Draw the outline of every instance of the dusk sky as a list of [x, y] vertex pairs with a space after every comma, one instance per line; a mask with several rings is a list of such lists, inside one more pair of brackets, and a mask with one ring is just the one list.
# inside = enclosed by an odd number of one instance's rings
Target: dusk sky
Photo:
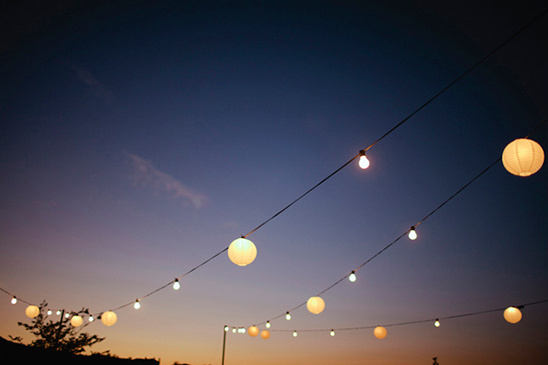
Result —
[[[431, 364], [435, 356], [441, 365], [548, 364], [548, 302], [525, 306], [521, 322], [510, 325], [496, 309], [548, 300], [548, 168], [526, 178], [511, 175], [500, 161], [424, 221], [428, 215], [498, 159], [509, 142], [529, 135], [548, 152], [548, 85], [548, 13], [509, 39], [548, 8], [546, 1], [431, 1], [12, 1], [0, 6], [0, 294], [0, 337], [21, 336], [27, 344], [32, 338], [16, 322], [25, 321], [26, 302], [74, 312], [87, 307], [93, 315], [114, 309], [119, 319], [111, 328], [96, 320], [82, 330], [107, 338], [91, 349], [124, 357], [161, 359], [161, 363], [221, 364], [224, 325], [247, 328], [271, 320], [270, 339], [227, 332], [225, 365]], [[275, 218], [270, 218], [372, 144], [508, 39], [506, 44], [367, 151], [371, 166], [363, 171], [354, 160]], [[248, 234], [258, 251], [256, 260], [245, 268], [233, 264], [224, 251], [233, 240]], [[300, 305], [287, 322], [283, 314], [326, 289], [374, 257], [356, 272], [356, 283], [345, 279], [322, 294], [327, 308], [316, 316]], [[129, 304], [212, 259], [181, 279], [181, 290], [165, 288], [141, 300], [139, 311]], [[374, 256], [420, 221], [415, 242], [404, 236], [379, 255]], [[384, 325], [389, 333], [382, 341], [372, 334], [375, 326]], [[484, 311], [488, 313], [443, 320], [442, 318]], [[9, 293], [21, 299], [14, 306]], [[430, 319], [441, 318], [439, 329]]]

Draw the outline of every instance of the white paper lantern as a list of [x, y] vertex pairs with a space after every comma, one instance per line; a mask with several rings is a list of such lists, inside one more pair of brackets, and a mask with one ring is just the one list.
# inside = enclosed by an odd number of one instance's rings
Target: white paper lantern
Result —
[[34, 318], [38, 316], [40, 312], [40, 310], [37, 306], [33, 305], [30, 305], [26, 308], [25, 313], [29, 318]]
[[71, 325], [75, 327], [79, 327], [83, 323], [83, 319], [82, 317], [78, 315], [74, 315], [71, 319]]
[[517, 323], [521, 320], [522, 316], [521, 312], [518, 308], [514, 307], [509, 307], [504, 311], [503, 315], [506, 321], [513, 324]]
[[101, 320], [103, 324], [107, 326], [111, 326], [115, 324], [117, 320], [117, 316], [114, 312], [110, 311], [106, 311], [108, 312], [104, 312], [101, 316]]
[[535, 173], [542, 167], [544, 160], [544, 153], [542, 147], [535, 141], [523, 138], [521, 139], [517, 139], [507, 145], [502, 154], [502, 161], [505, 168], [512, 174], [522, 177], [529, 176]]
[[253, 242], [249, 240], [242, 237], [235, 240], [231, 243], [228, 249], [228, 255], [230, 260], [237, 265], [241, 266], [245, 266], [253, 262], [257, 255], [257, 251], [256, 247]]
[[387, 333], [387, 331], [384, 327], [380, 326], [377, 326], [374, 330], [374, 334], [378, 339], [382, 339], [386, 337]]
[[318, 314], [322, 312], [325, 308], [325, 304], [324, 300], [320, 297], [310, 297], [307, 302], [307, 308], [310, 312], [314, 314]]

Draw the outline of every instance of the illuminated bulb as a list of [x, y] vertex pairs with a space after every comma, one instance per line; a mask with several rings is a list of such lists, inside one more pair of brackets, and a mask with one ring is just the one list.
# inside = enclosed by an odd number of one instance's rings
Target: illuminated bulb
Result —
[[67, 319], [70, 318], [70, 314], [69, 313], [65, 313], [64, 317]]
[[415, 227], [413, 226], [411, 226], [411, 228], [409, 232], [408, 237], [411, 240], [415, 240], [417, 238], [417, 234], [415, 230]]
[[237, 331], [236, 328], [233, 328], [232, 331], [234, 333], [238, 332]]
[[355, 273], [356, 272], [352, 271], [348, 278], [350, 280], [348, 281], [355, 282], [357, 278]]
[[90, 315], [90, 316], [88, 320], [89, 322], [93, 322], [94, 321], [94, 317]]
[[360, 153], [359, 163], [358, 163], [360, 168], [365, 169], [366, 169], [370, 166], [370, 162], [367, 158], [363, 149]]
[[59, 310], [55, 313], [58, 315], [62, 314], [61, 313], [61, 311]]
[[293, 333], [293, 337], [297, 337], [298, 335], [296, 329]]
[[270, 328], [271, 326], [270, 322], [268, 320], [265, 325], [266, 328]]
[[434, 323], [435, 327], [440, 327], [440, 323], [438, 319], [436, 319]]
[[11, 300], [11, 304], [16, 304], [17, 302], [17, 298], [14, 296]]
[[387, 333], [387, 331], [384, 327], [380, 326], [377, 326], [374, 330], [374, 334], [378, 339], [382, 339], [386, 337]]
[[179, 290], [180, 288], [180, 284], [178, 280], [179, 279], [175, 279], [173, 286], [174, 291], [175, 290]]
[[287, 312], [286, 315], [286, 320], [291, 320], [291, 316], [289, 312]]
[[48, 317], [50, 314], [51, 316], [53, 312], [51, 311], [53, 310], [48, 310], [47, 313]]
[[335, 331], [332, 329], [330, 332], [331, 337], [332, 336], [335, 336]]
[[227, 332], [229, 331], [229, 328], [226, 324], [224, 327], [224, 331]]
[[74, 327], [78, 327], [83, 323], [83, 319], [82, 317], [78, 315], [74, 315], [71, 319], [71, 325]]
[[110, 311], [105, 311], [101, 316], [101, 320], [103, 324], [107, 326], [111, 326], [115, 324], [117, 321], [117, 316], [114, 312]]
[[137, 299], [134, 304], [134, 309], [138, 310], [141, 306], [138, 299]]

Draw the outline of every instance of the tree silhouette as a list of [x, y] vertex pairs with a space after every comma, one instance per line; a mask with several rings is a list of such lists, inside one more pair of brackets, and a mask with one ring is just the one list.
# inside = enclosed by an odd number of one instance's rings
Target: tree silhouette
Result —
[[[89, 322], [77, 328], [72, 326], [69, 319], [63, 316], [57, 321], [53, 321], [47, 314], [47, 303], [44, 301], [38, 306], [40, 310], [38, 316], [32, 319], [31, 324], [18, 322], [18, 325], [23, 327], [36, 337], [29, 345], [34, 347], [57, 350], [77, 354], [84, 352], [87, 346], [91, 347], [93, 345], [104, 340], [96, 335], [91, 335], [82, 331], [89, 323]], [[79, 312], [70, 312], [71, 315], [80, 315], [85, 314], [89, 315], [89, 309], [82, 308]], [[22, 337], [14, 337], [8, 336], [13, 340], [22, 343]]]

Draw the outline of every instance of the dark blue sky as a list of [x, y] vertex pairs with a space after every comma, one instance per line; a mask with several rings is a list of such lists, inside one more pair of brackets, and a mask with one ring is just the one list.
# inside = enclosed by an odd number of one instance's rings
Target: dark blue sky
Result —
[[[387, 132], [545, 9], [544, 1], [498, 4], [435, 1], [329, 2], [134, 1], [98, 5], [92, 2], [13, 3], [3, 6], [0, 51], [0, 253], [1, 288], [35, 304], [46, 298], [51, 307], [75, 310], [88, 306], [93, 313], [117, 308], [169, 282], [225, 248], [234, 239], [248, 233]], [[142, 300], [142, 309], [121, 308], [113, 328], [95, 322], [85, 329], [108, 338], [96, 348], [123, 356], [162, 357], [162, 363], [220, 364], [222, 325], [251, 326], [282, 314], [338, 281], [418, 222], [498, 158], [507, 144], [532, 132], [548, 115], [548, 19], [544, 16], [367, 152], [372, 166], [363, 172], [354, 162], [249, 237], [259, 249], [256, 261], [244, 268], [237, 267], [223, 254], [183, 279], [179, 293], [168, 288]], [[548, 299], [547, 247], [548, 179], [545, 167], [528, 179], [509, 175], [500, 162], [419, 226], [417, 241], [402, 239], [359, 271], [356, 284], [345, 281], [323, 294], [327, 310], [316, 316], [299, 307], [290, 322], [277, 318], [268, 341], [230, 334], [227, 363], [300, 364], [363, 364], [425, 364], [435, 355], [444, 364], [508, 364], [546, 361], [546, 304], [528, 307], [520, 324], [508, 325], [500, 312], [444, 322], [437, 330], [430, 323], [389, 327], [393, 324], [499, 308]], [[24, 319], [24, 304], [10, 305], [8, 295], [0, 306], [0, 336], [24, 335], [15, 323]], [[378, 326], [389, 325], [387, 339], [375, 340], [371, 330], [341, 331], [333, 338], [320, 331], [291, 336], [293, 330]], [[548, 133], [546, 124], [530, 136], [546, 149]]]

